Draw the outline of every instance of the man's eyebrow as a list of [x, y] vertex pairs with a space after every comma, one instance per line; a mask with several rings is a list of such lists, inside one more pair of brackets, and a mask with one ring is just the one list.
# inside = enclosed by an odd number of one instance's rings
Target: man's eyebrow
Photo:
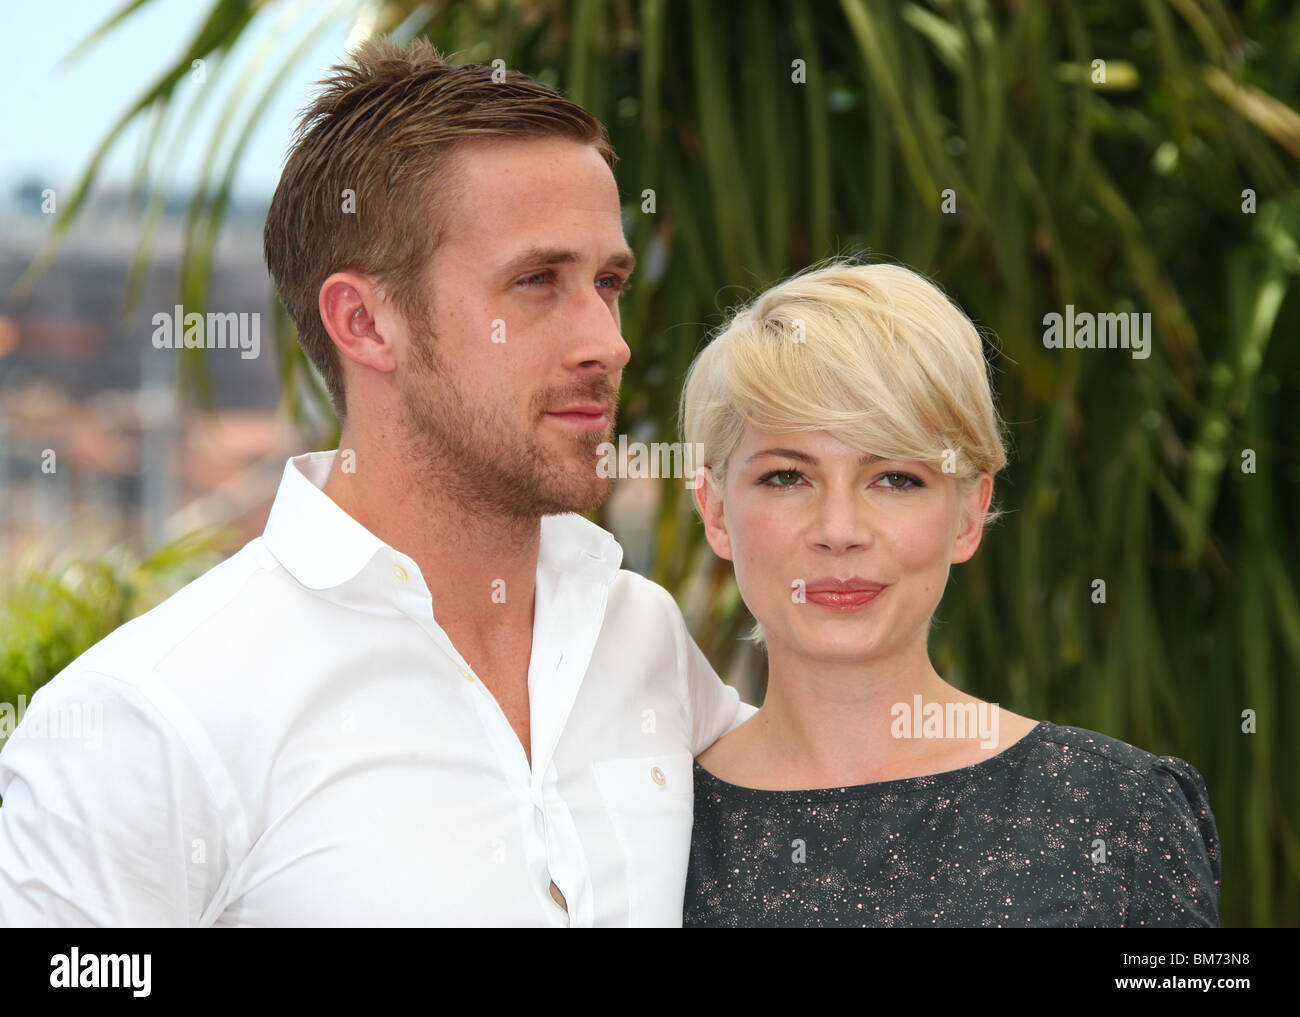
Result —
[[606, 263], [614, 267], [620, 268], [624, 269], [630, 273], [634, 270], [636, 263], [636, 257], [632, 251], [627, 249], [615, 252], [606, 259]]
[[[816, 457], [798, 450], [785, 448], [770, 448], [755, 453], [746, 460], [745, 466], [764, 456], [780, 456], [811, 465], [819, 465]], [[864, 453], [860, 458], [859, 465], [866, 466], [873, 462], [880, 461], [882, 457]]]
[[[581, 257], [577, 252], [570, 249], [547, 247], [532, 247], [522, 252], [501, 269], [502, 275], [510, 275], [531, 267], [571, 264], [581, 261]], [[636, 257], [630, 250], [624, 249], [613, 253], [606, 258], [605, 264], [631, 272], [636, 264]]]

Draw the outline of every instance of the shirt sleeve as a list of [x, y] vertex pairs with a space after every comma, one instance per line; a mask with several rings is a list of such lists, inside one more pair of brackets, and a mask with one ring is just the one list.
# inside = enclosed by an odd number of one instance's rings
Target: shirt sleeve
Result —
[[38, 691], [0, 755], [0, 927], [186, 926], [197, 924], [205, 903], [213, 897], [225, 854], [218, 814], [204, 777], [189, 751], [154, 705], [132, 685], [100, 675], [63, 673]]
[[692, 754], [697, 756], [720, 737], [747, 720], [758, 711], [755, 707], [742, 701], [737, 690], [722, 681], [691, 636], [680, 610], [670, 594], [659, 586], [675, 637], [677, 660], [684, 686], [685, 706], [690, 724]]
[[1219, 927], [1218, 907], [1221, 871], [1220, 842], [1205, 783], [1198, 770], [1183, 760], [1169, 756], [1160, 758], [1154, 769], [1151, 795], [1156, 801], [1135, 853], [1131, 904], [1125, 925], [1132, 927]]

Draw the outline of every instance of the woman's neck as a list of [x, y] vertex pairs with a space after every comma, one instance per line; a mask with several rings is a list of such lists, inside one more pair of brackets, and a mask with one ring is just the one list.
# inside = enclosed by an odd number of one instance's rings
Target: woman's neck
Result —
[[767, 698], [758, 713], [699, 757], [702, 766], [723, 780], [744, 786], [773, 789], [801, 789], [859, 785], [942, 772], [972, 765], [997, 754], [1032, 729], [1035, 722], [980, 700], [950, 685], [933, 669], [923, 640], [887, 658], [836, 662], [802, 657], [770, 642]]
[[767, 695], [756, 721], [774, 765], [783, 761], [786, 773], [795, 768], [814, 774], [859, 773], [891, 768], [902, 760], [914, 758], [920, 746], [891, 734], [898, 703], [910, 710], [918, 693], [924, 702], [971, 698], [945, 682], [933, 668], [923, 643], [886, 659], [833, 662], [807, 659], [779, 645], [770, 645]]

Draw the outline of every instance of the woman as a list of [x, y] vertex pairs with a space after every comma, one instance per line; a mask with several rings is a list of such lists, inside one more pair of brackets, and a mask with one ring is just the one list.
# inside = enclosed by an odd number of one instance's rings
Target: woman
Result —
[[988, 519], [994, 477], [1006, 460], [979, 335], [968, 319], [933, 285], [904, 267], [836, 263], [785, 280], [739, 311], [692, 365], [683, 395], [684, 440], [703, 451], [703, 475], [694, 492], [712, 549], [730, 562], [770, 661], [766, 699], [758, 713], [703, 752], [695, 766], [695, 822], [684, 913], [686, 926], [1216, 926], [1220, 866], [1218, 835], [1201, 774], [1180, 758], [1156, 756], [1102, 734], [1023, 717], [946, 683], [929, 661], [926, 635], [953, 565], [974, 555]]

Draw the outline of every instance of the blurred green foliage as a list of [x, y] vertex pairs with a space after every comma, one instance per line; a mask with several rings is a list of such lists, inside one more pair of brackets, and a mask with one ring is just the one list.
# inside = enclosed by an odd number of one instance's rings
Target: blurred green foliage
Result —
[[[143, 614], [220, 561], [229, 548], [230, 535], [217, 530], [192, 533], [144, 553], [123, 543], [96, 557], [87, 548], [73, 549], [45, 561], [26, 561], [4, 571], [0, 591], [0, 703], [12, 704], [16, 721], [34, 692], [80, 655], [129, 620]], [[0, 749], [10, 731], [0, 731]]]
[[[1300, 307], [1293, 284], [1300, 269], [1299, 120], [1300, 8], [1284, 0], [1153, 0], [933, 3], [644, 0], [464, 0], [455, 3], [371, 2], [357, 19], [361, 34], [425, 35], [457, 61], [501, 61], [559, 87], [606, 122], [621, 158], [618, 175], [641, 268], [622, 315], [634, 358], [625, 373], [620, 431], [671, 442], [684, 369], [729, 305], [820, 258], [849, 251], [899, 261], [933, 276], [995, 340], [994, 378], [1016, 451], [996, 494], [1007, 514], [973, 561], [957, 569], [931, 640], [936, 667], [954, 683], [1023, 714], [1101, 731], [1161, 754], [1181, 755], [1204, 773], [1224, 840], [1223, 924], [1293, 925], [1300, 914], [1300, 771], [1287, 735], [1300, 729], [1300, 602], [1297, 598], [1300, 405]], [[726, 563], [713, 560], [680, 485], [663, 485], [652, 577], [680, 595], [702, 573], [705, 607], [694, 620], [698, 641], [725, 675], [736, 636], [750, 624]], [[182, 296], [186, 306], [202, 306], [211, 254], [241, 145], [278, 77], [254, 97], [240, 93], [211, 149], [226, 174], [194, 198]], [[1154, 355], [1043, 349], [1043, 315], [1065, 308], [1153, 313]], [[147, 110], [167, 120], [172, 92], [197, 57], [219, 57], [262, 16], [260, 4], [220, 0], [202, 30], [124, 121]], [[280, 315], [277, 336], [291, 409], [324, 397]], [[337, 12], [296, 29], [307, 43]], [[203, 386], [202, 352], [193, 351], [191, 380]], [[1106, 603], [1092, 603], [1093, 580], [1107, 581]], [[1243, 734], [1243, 710], [1256, 713], [1257, 733]], [[642, 212], [646, 189], [654, 190], [655, 212]], [[949, 188], [956, 213], [941, 211]]]
[[215, 533], [193, 533], [144, 553], [122, 544], [97, 557], [86, 548], [74, 549], [47, 561], [20, 563], [0, 586], [0, 702], [15, 702], [19, 694], [29, 696], [85, 650], [128, 621], [150, 609], [221, 560], [226, 539]]

